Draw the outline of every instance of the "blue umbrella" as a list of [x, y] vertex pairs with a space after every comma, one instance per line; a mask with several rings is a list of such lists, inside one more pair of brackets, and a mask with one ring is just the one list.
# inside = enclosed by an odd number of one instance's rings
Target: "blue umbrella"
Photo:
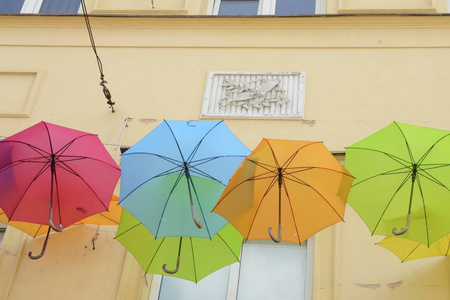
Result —
[[122, 155], [122, 169], [121, 190], [119, 204], [132, 214], [156, 237], [185, 236], [193, 237], [210, 238], [228, 223], [223, 217], [211, 211], [237, 167], [250, 152], [248, 148], [233, 134], [223, 121], [171, 121], [165, 120], [146, 136]]

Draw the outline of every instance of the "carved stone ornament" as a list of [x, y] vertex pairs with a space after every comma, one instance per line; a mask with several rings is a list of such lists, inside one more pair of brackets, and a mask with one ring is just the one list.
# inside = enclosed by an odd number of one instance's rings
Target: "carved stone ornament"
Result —
[[305, 73], [299, 72], [209, 72], [205, 92], [201, 117], [206, 118], [216, 117], [225, 118], [263, 118], [286, 119], [303, 119], [305, 84]]

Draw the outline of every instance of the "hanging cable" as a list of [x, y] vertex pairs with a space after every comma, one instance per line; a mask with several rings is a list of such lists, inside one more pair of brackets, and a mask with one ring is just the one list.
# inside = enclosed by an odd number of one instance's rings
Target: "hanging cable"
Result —
[[95, 54], [100, 74], [100, 78], [101, 80], [100, 84], [103, 88], [103, 92], [107, 100], [107, 103], [110, 107], [113, 113], [115, 112], [114, 107], [112, 107], [116, 104], [111, 99], [112, 97], [110, 92], [106, 85], [108, 82], [104, 79], [103, 68], [101, 60], [97, 53], [97, 51], [89, 20], [85, 2], [84, 0], [81, 0], [81, 4], [85, 21], [86, 23], [87, 29], [92, 47], [93, 50]]

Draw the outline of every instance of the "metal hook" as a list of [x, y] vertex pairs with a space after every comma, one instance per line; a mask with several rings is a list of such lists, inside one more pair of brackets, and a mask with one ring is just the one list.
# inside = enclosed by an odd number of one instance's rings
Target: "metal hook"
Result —
[[272, 240], [276, 243], [280, 243], [282, 239], [282, 228], [281, 224], [279, 225], [278, 226], [278, 239], [275, 238], [272, 234], [272, 227], [269, 227], [268, 232], [269, 235]]
[[49, 237], [49, 235], [51, 227], [49, 227], [48, 230], [43, 247], [41, 253], [39, 255], [35, 256], [32, 255], [32, 251], [29, 251], [28, 256], [31, 259], [35, 260], [40, 258], [44, 255], [46, 250], [47, 244]]

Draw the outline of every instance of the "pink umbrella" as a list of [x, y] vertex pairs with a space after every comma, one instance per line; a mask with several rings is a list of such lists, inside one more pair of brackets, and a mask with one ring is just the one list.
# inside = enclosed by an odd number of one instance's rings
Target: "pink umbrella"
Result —
[[[107, 210], [112, 195], [120, 175], [120, 169], [96, 135], [44, 122], [42, 122], [0, 141], [0, 206], [10, 221], [20, 221], [47, 225], [55, 231], [60, 231], [65, 227], [94, 214]], [[33, 257], [29, 252], [29, 258], [40, 258], [44, 254], [48, 235], [41, 254]]]

